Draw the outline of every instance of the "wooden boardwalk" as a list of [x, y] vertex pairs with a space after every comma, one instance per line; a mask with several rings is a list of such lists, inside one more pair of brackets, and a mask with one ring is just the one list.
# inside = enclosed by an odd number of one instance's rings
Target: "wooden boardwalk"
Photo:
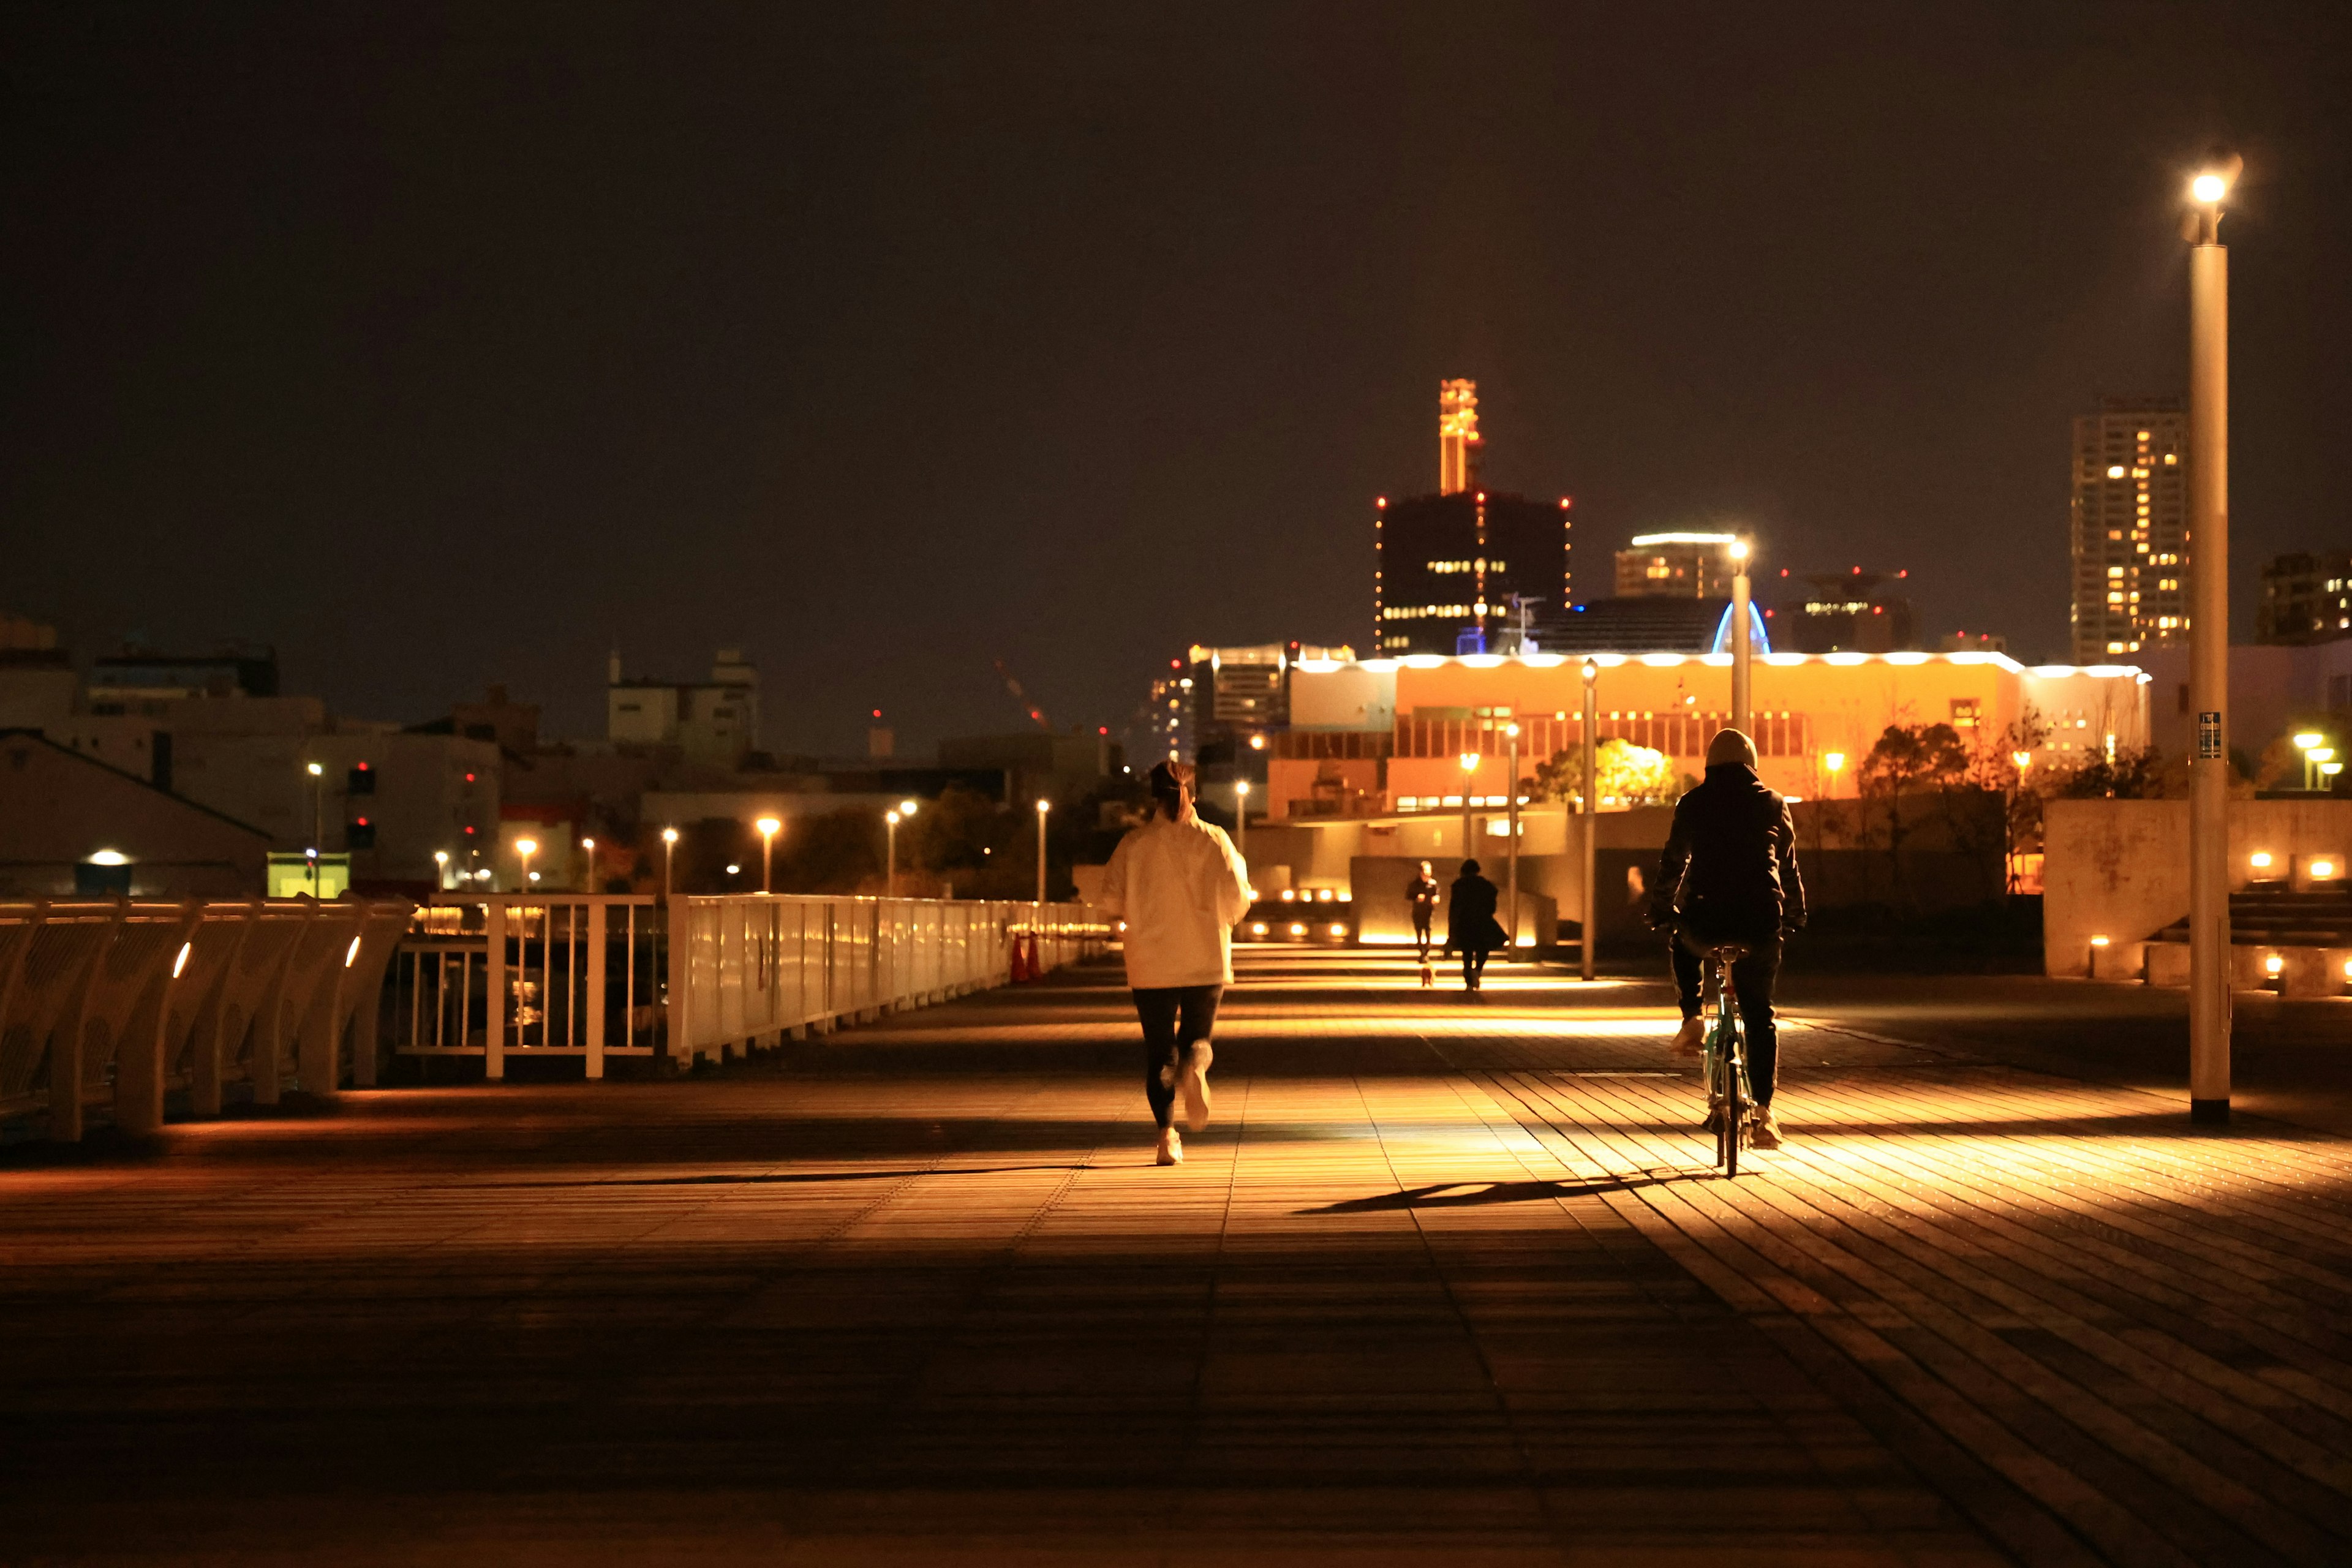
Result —
[[898, 1017], [703, 1081], [376, 1092], [328, 1117], [182, 1128], [150, 1158], [49, 1166], [0, 1161], [0, 1387], [10, 1433], [0, 1484], [11, 1561], [628, 1561], [1610, 1563], [2345, 1563], [2352, 1552], [2352, 1142], [2271, 1122], [2191, 1136], [2177, 1099], [2021, 1069], [1978, 1054], [1840, 1031], [1832, 1008], [1783, 1034], [1785, 1147], [1728, 1183], [1711, 1175], [1693, 1077], [1664, 1055], [1659, 989], [1499, 975], [1479, 1005], [1418, 992], [1392, 960], [1299, 952], [1251, 957], [1220, 1021], [1217, 1121], [1174, 1171], [1152, 1167], [1131, 1022], [1113, 968]]

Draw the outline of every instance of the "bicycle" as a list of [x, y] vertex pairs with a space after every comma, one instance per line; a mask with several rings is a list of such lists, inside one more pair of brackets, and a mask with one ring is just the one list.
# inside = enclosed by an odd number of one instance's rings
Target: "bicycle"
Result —
[[1715, 966], [1717, 1017], [1702, 1041], [1703, 1071], [1708, 1092], [1709, 1120], [1717, 1135], [1716, 1164], [1724, 1168], [1727, 1177], [1737, 1177], [1739, 1151], [1751, 1143], [1753, 1101], [1733, 983], [1733, 965], [1750, 952], [1744, 943], [1711, 944], [1703, 953]]

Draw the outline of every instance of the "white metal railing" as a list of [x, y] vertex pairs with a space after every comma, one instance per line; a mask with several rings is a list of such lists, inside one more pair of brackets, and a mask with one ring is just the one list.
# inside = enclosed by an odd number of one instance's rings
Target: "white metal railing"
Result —
[[260, 1104], [277, 1103], [287, 1088], [332, 1094], [347, 1068], [359, 1086], [375, 1083], [381, 980], [412, 909], [406, 900], [300, 899], [234, 900], [42, 900], [0, 903], [0, 1116], [44, 1112], [50, 1139], [79, 1140], [88, 1107], [110, 1103], [117, 1126], [139, 1133], [161, 1127], [167, 1092], [184, 1089], [196, 1116], [219, 1115], [226, 1084], [247, 1080]]
[[510, 1058], [580, 1057], [589, 1078], [602, 1078], [608, 1057], [666, 1057], [682, 1065], [815, 1030], [1007, 982], [1016, 950], [1041, 973], [1101, 950], [1110, 935], [1106, 921], [1079, 905], [786, 895], [676, 896], [664, 904], [645, 896], [446, 894], [417, 911], [393, 974], [392, 1047], [402, 1056], [482, 1057], [487, 1077], [500, 1079]]
[[1024, 963], [1042, 973], [1105, 949], [1110, 935], [1108, 921], [1083, 905], [995, 901], [756, 895], [676, 898], [671, 907], [679, 955], [669, 1049], [682, 1063], [808, 1032], [1006, 983], [1012, 977], [1017, 942]]
[[404, 1056], [480, 1056], [489, 1079], [501, 1079], [508, 1056], [583, 1058], [589, 1078], [603, 1078], [606, 1057], [656, 1055], [662, 1044], [662, 1000], [667, 979], [667, 922], [658, 900], [650, 896], [537, 894], [486, 895], [446, 894], [417, 910], [392, 976], [394, 1050]]

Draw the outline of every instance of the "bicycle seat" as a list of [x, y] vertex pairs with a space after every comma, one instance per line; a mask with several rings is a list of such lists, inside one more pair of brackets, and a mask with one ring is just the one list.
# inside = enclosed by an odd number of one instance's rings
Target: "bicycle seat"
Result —
[[1751, 950], [1748, 945], [1738, 943], [1725, 943], [1712, 946], [1708, 951], [1709, 956], [1720, 962], [1736, 963], [1743, 959], [1750, 953]]

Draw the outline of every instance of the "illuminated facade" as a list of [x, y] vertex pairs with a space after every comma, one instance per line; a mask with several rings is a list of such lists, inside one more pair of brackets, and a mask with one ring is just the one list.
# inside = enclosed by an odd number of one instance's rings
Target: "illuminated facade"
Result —
[[2263, 644], [2306, 644], [2352, 637], [2352, 554], [2331, 552], [2323, 554], [2297, 553], [2277, 556], [2262, 568], [2262, 593], [2257, 606], [2255, 642]]
[[1774, 583], [1778, 595], [1768, 612], [1774, 648], [1783, 651], [1826, 653], [1848, 651], [1880, 652], [1912, 650], [1918, 647], [1913, 606], [1902, 592], [1908, 573], [1866, 573], [1855, 566], [1847, 574], [1827, 573], [1790, 576], [1785, 570]]
[[[1506, 804], [1505, 726], [1517, 722], [1521, 781], [1556, 752], [1581, 746], [1582, 658], [1540, 655], [1300, 662], [1292, 674], [1290, 729], [1272, 744], [1265, 802], [1274, 817], [1462, 809], [1464, 752], [1479, 756], [1471, 789], [1475, 805]], [[1972, 750], [2008, 754], [2007, 729], [2032, 712], [2048, 731], [2032, 765], [2147, 745], [2149, 732], [2148, 676], [2128, 665], [2025, 667], [1998, 653], [1856, 653], [1761, 655], [1753, 671], [1752, 723], [1764, 782], [1790, 797], [1852, 796], [1861, 762], [1888, 725], [1948, 723]], [[1707, 741], [1729, 721], [1731, 658], [1727, 654], [1596, 654], [1600, 740], [1620, 739], [1663, 753], [1679, 774], [1701, 774]]]
[[2074, 422], [2072, 509], [2072, 648], [2077, 662], [2125, 658], [2188, 641], [2188, 415], [2182, 400], [2107, 400], [2097, 414], [2079, 416]]

